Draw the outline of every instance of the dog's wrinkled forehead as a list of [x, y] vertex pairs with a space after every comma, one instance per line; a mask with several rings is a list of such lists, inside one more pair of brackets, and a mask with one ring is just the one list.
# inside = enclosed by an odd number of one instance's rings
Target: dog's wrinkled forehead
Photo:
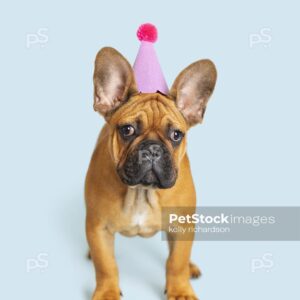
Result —
[[184, 118], [177, 108], [173, 100], [162, 94], [158, 93], [152, 94], [138, 94], [133, 97], [126, 103], [117, 110], [112, 116], [109, 123], [117, 125], [124, 124], [130, 124], [136, 122], [141, 122], [144, 128], [148, 128], [159, 129], [166, 125], [170, 125], [184, 132], [186, 131], [187, 125]]

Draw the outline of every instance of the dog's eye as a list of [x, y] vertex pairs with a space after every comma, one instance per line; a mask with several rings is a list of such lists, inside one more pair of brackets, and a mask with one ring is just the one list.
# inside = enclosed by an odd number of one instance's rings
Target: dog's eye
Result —
[[119, 130], [121, 135], [125, 138], [133, 136], [135, 133], [135, 128], [131, 125], [123, 125], [125, 126], [121, 126]]
[[182, 139], [184, 135], [181, 131], [177, 130], [173, 130], [175, 131], [172, 131], [170, 135], [170, 139], [174, 142], [180, 142]]

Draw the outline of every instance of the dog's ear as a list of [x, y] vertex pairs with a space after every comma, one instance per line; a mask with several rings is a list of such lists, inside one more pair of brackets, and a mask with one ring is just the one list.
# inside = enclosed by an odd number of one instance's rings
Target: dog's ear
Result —
[[111, 112], [119, 106], [131, 96], [129, 95], [137, 92], [137, 90], [133, 70], [128, 61], [116, 50], [106, 46], [99, 51], [96, 57], [93, 81], [94, 79], [94, 109], [102, 114], [106, 118], [108, 118]]
[[201, 123], [203, 119], [207, 103], [214, 89], [217, 76], [217, 72], [215, 66], [211, 60], [200, 60], [186, 67], [177, 77], [170, 91], [170, 95], [176, 102], [178, 108], [185, 118], [189, 126], [193, 126], [197, 123]]

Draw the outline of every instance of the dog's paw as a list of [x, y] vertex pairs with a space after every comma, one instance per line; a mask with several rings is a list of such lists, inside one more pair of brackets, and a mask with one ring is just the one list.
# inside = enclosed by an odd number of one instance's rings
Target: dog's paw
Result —
[[169, 295], [167, 296], [167, 300], [200, 300], [194, 295], [186, 295], [178, 294], [176, 295]]
[[198, 299], [189, 283], [183, 285], [182, 284], [170, 285], [168, 289], [164, 292], [167, 294], [167, 300], [198, 300]]
[[190, 276], [193, 279], [199, 278], [201, 276], [201, 272], [197, 265], [194, 265], [196, 264], [190, 262], [189, 264]]
[[118, 291], [114, 290], [105, 290], [107, 291], [96, 290], [93, 296], [92, 300], [120, 300], [121, 298], [122, 293]]

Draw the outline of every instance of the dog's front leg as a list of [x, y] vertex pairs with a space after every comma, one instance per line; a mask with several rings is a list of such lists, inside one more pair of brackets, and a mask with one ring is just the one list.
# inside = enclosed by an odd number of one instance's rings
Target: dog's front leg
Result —
[[190, 257], [192, 245], [193, 241], [182, 241], [178, 240], [176, 234], [168, 235], [170, 249], [170, 253], [167, 262], [167, 280], [166, 285], [167, 299], [170, 300], [180, 299], [189, 300], [196, 300], [197, 298], [190, 283]]
[[118, 271], [116, 263], [114, 256], [114, 235], [104, 228], [99, 223], [98, 225], [92, 224], [87, 221], [86, 227], [88, 243], [89, 243], [91, 257], [93, 261], [95, 267], [96, 275], [96, 281], [97, 285], [92, 300], [104, 300], [108, 299], [115, 300], [120, 300], [120, 291], [119, 286]]

